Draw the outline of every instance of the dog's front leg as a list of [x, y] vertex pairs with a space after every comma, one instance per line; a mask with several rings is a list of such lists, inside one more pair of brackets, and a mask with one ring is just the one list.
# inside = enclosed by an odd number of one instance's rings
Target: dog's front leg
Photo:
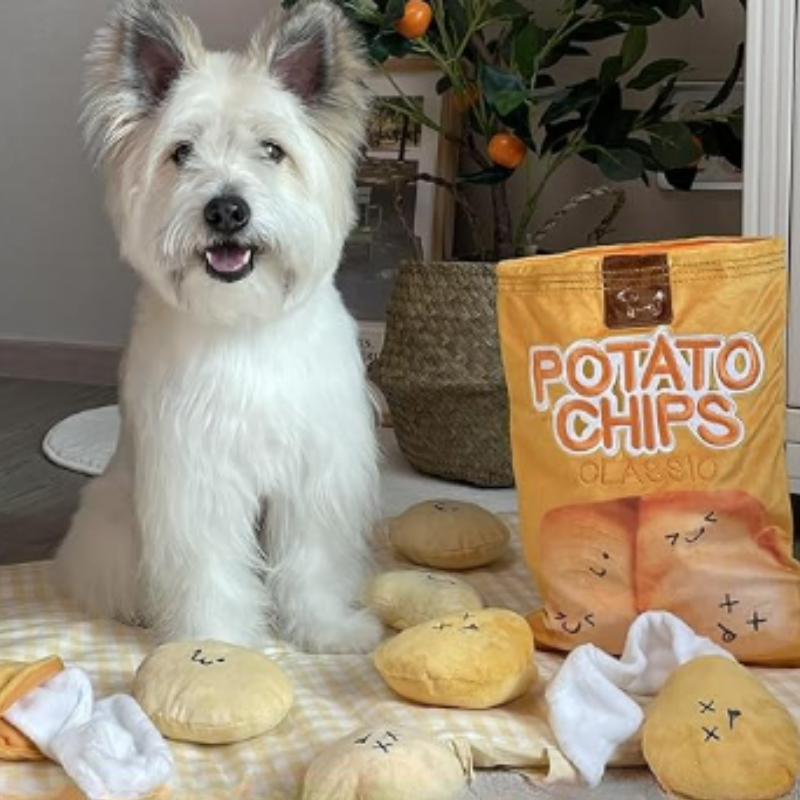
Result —
[[227, 462], [218, 452], [208, 453], [212, 448], [161, 439], [157, 441], [138, 441], [134, 503], [142, 538], [139, 580], [146, 617], [160, 640], [193, 639], [215, 639], [248, 646], [261, 646], [268, 630], [268, 594], [262, 577], [263, 565], [254, 528], [258, 512], [257, 498], [246, 491], [224, 467]]
[[268, 532], [271, 556], [276, 543], [281, 557], [269, 575], [282, 635], [299, 647], [310, 652], [345, 653], [370, 652], [383, 636], [382, 626], [369, 610], [357, 608], [369, 570], [369, 559], [364, 532], [364, 516], [352, 501], [358, 489], [351, 485], [351, 496], [337, 492], [330, 494], [317, 488], [298, 496], [270, 501]]

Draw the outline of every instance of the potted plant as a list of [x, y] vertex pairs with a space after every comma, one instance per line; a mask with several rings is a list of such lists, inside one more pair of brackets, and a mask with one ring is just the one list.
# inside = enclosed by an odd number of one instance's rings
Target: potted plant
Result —
[[[540, 203], [557, 171], [576, 157], [593, 163], [606, 182], [649, 181], [661, 172], [676, 189], [691, 189], [702, 156], [719, 156], [741, 167], [743, 110], [721, 111], [740, 76], [744, 46], [738, 46], [729, 75], [714, 98], [689, 118], [676, 118], [675, 84], [690, 71], [690, 64], [677, 58], [646, 59], [650, 29], [668, 19], [704, 15], [703, 0], [566, 0], [545, 19], [532, 0], [336, 0], [360, 27], [376, 68], [382, 69], [389, 58], [426, 57], [442, 72], [436, 91], [451, 94], [463, 117], [457, 130], [444, 130], [407, 97], [385, 101], [409, 117], [447, 137], [460, 148], [463, 171], [454, 183], [437, 176], [416, 176], [445, 186], [470, 214], [465, 188], [482, 187], [491, 194], [491, 240], [479, 240], [468, 260], [431, 264], [403, 264], [387, 315], [386, 341], [373, 375], [387, 397], [401, 447], [413, 465], [428, 473], [489, 487], [513, 484], [507, 420], [507, 400], [496, 334], [494, 267], [498, 260], [534, 250], [555, 222], [540, 220]], [[513, 216], [509, 199], [509, 178], [525, 164], [529, 183], [518, 214]], [[582, 62], [586, 67], [580, 80], [564, 83], [557, 75], [567, 61]], [[557, 217], [586, 200], [615, 191], [607, 185], [590, 189], [568, 203]], [[614, 44], [614, 52], [603, 59], [588, 58], [594, 43]], [[616, 189], [616, 204], [599, 226], [598, 241], [621, 206], [623, 195]]]

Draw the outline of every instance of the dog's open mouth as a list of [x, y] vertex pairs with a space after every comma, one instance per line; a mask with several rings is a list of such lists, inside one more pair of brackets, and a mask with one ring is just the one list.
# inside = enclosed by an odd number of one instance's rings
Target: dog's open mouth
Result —
[[233, 243], [224, 243], [210, 246], [204, 252], [206, 270], [211, 277], [224, 282], [231, 283], [241, 280], [250, 274], [254, 267], [255, 249]]

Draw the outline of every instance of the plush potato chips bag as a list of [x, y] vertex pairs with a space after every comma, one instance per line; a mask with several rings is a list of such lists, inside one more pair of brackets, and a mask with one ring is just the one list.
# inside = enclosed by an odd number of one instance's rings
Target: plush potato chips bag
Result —
[[785, 377], [786, 269], [783, 243], [775, 239], [719, 238], [601, 247], [503, 262], [499, 267], [498, 311], [501, 346], [511, 405], [511, 437], [525, 557], [537, 581], [544, 605], [529, 617], [539, 646], [566, 650], [589, 641], [616, 655], [622, 651], [629, 624], [641, 611], [668, 610], [748, 664], [800, 665], [800, 565], [792, 559], [792, 525], [785, 457]]

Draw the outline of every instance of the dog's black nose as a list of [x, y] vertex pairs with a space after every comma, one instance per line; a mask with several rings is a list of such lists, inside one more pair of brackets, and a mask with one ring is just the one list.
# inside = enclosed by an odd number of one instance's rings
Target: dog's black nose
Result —
[[249, 222], [251, 215], [250, 207], [243, 198], [235, 195], [224, 195], [212, 199], [206, 206], [204, 212], [205, 219], [210, 228], [216, 232], [228, 235], [235, 233], [245, 227]]

